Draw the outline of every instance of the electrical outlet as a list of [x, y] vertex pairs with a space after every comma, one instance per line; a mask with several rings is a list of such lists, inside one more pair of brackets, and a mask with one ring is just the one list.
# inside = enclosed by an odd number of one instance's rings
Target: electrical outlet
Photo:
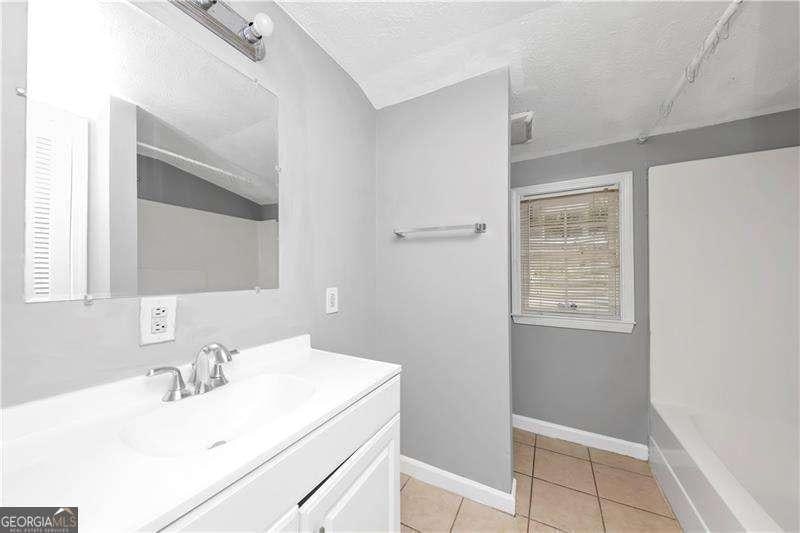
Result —
[[143, 345], [171, 341], [175, 339], [175, 330], [177, 299], [174, 295], [164, 297], [153, 297], [141, 298], [140, 303], [140, 344]]
[[151, 326], [150, 330], [151, 334], [158, 334], [166, 332], [168, 324], [167, 325], [168, 311], [166, 306], [161, 305], [151, 308]]
[[326, 289], [326, 313], [329, 314], [338, 313], [339, 310], [338, 289], [337, 287], [330, 287]]

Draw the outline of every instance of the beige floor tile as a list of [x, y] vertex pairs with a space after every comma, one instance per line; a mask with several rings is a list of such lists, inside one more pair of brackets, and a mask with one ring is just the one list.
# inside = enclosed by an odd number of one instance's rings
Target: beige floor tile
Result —
[[654, 479], [650, 477], [607, 466], [594, 463], [593, 465], [597, 487], [600, 497], [663, 515], [669, 517], [673, 517], [670, 509]]
[[400, 481], [401, 491], [403, 488], [410, 478], [410, 476], [401, 473], [400, 476]]
[[449, 531], [455, 519], [462, 498], [457, 495], [412, 478], [410, 478], [401, 494], [401, 523], [422, 532], [435, 531]]
[[579, 458], [588, 460], [589, 458], [588, 448], [582, 445], [563, 440], [537, 435], [536, 443], [536, 447]]
[[553, 484], [545, 481], [533, 478], [532, 486], [531, 519], [539, 521], [565, 531], [602, 531], [603, 527], [599, 504], [597, 497]]
[[627, 456], [606, 451], [590, 448], [590, 459], [594, 462], [634, 472], [645, 475], [652, 475], [649, 464], [645, 461], [640, 460]]
[[677, 521], [658, 515], [626, 506], [606, 500], [601, 500], [601, 506], [607, 532], [627, 531], [636, 532], [653, 532], [657, 531], [680, 532], [681, 529]]
[[531, 491], [531, 477], [516, 473], [514, 475], [517, 483], [516, 490], [516, 514], [527, 517], [529, 516]]
[[535, 444], [536, 434], [517, 428], [513, 428], [513, 435], [514, 441], [533, 446]]
[[533, 459], [534, 447], [514, 442], [514, 471], [527, 475], [531, 475], [533, 468]]
[[529, 524], [529, 533], [557, 533], [561, 531], [548, 525], [537, 521], [531, 520]]
[[536, 458], [534, 466], [534, 476], [541, 479], [581, 491], [596, 494], [595, 485], [590, 462], [573, 457], [556, 453], [540, 448], [536, 453]]
[[513, 516], [471, 500], [464, 499], [452, 529], [453, 532], [503, 532], [526, 533], [528, 524], [527, 518], [520, 516]]
[[401, 533], [415, 533], [418, 531], [416, 530], [405, 525], [406, 524], [401, 524]]

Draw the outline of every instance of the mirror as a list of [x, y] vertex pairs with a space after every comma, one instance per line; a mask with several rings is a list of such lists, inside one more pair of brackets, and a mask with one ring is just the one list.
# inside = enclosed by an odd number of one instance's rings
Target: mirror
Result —
[[185, 293], [278, 287], [278, 201], [277, 98], [257, 83], [128, 2], [58, 2], [30, 0], [28, 10], [25, 298], [30, 302], [109, 297]]

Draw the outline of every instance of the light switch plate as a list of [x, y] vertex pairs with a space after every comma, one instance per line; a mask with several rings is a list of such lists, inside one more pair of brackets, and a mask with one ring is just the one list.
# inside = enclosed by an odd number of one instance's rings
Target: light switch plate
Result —
[[140, 299], [140, 345], [145, 345], [170, 341], [175, 340], [175, 331], [177, 300], [177, 296], [161, 296], [157, 297], [146, 297]]
[[326, 313], [329, 314], [338, 313], [339, 309], [338, 291], [338, 287], [330, 287], [326, 289]]

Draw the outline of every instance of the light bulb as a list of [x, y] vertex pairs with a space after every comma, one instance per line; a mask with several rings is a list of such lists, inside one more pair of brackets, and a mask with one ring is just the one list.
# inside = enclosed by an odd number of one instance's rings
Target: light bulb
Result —
[[258, 12], [253, 19], [253, 28], [258, 36], [267, 38], [271, 36], [274, 30], [274, 23], [268, 15], [262, 12]]

